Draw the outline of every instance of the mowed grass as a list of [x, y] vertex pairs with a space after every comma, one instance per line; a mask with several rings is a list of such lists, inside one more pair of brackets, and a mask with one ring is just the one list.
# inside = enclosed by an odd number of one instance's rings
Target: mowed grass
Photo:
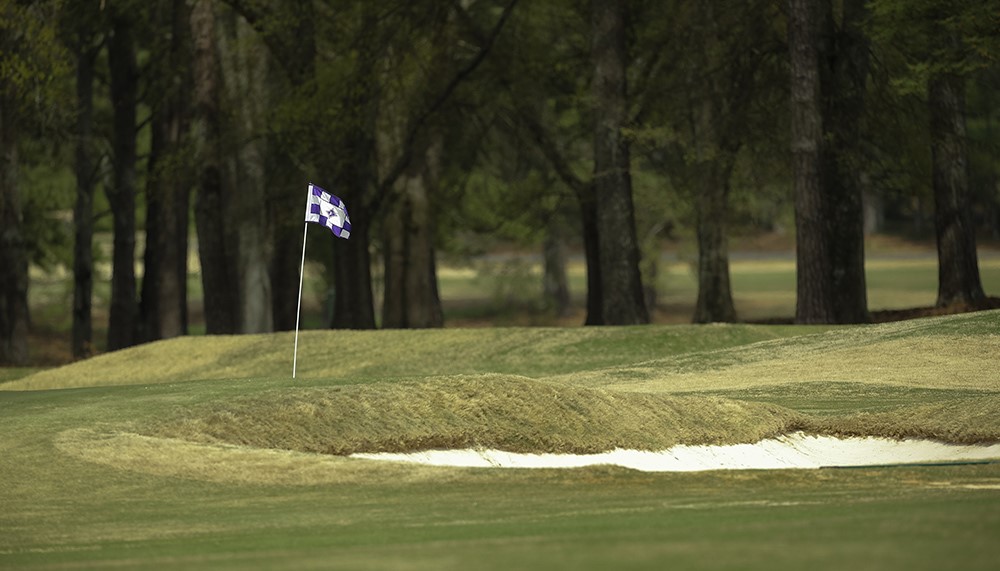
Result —
[[[506, 326], [564, 327], [581, 325], [585, 319], [586, 268], [581, 258], [574, 258], [566, 267], [572, 301], [567, 315], [559, 316], [541, 302], [542, 268], [538, 260], [530, 256], [496, 256], [463, 265], [439, 265], [438, 280], [446, 326], [455, 328]], [[933, 306], [937, 289], [937, 260], [932, 246], [901, 246], [893, 241], [888, 247], [878, 246], [878, 239], [866, 258], [866, 279], [869, 310], [876, 311]], [[730, 267], [734, 301], [739, 321], [790, 319], [795, 314], [795, 262], [791, 243], [776, 252], [745, 252], [734, 255]], [[66, 271], [45, 272], [33, 267], [29, 298], [36, 335], [31, 342], [33, 363], [50, 366], [71, 361], [70, 346], [72, 279]], [[689, 253], [663, 252], [656, 284], [658, 304], [651, 317], [656, 324], [687, 324], [691, 321], [697, 296], [696, 266]], [[311, 262], [305, 266], [302, 321], [303, 329], [323, 329], [328, 321], [326, 292], [321, 268]], [[97, 269], [106, 279], [95, 282], [93, 349], [99, 353], [105, 349], [110, 267], [105, 263]], [[191, 259], [188, 287], [190, 332], [196, 336], [204, 333], [201, 285], [196, 256]], [[995, 296], [1000, 289], [1000, 253], [995, 249], [979, 248], [979, 268], [986, 293]]]
[[961, 443], [1000, 441], [1000, 311], [854, 328], [744, 325], [359, 332], [309, 331], [300, 337], [299, 378], [290, 380], [291, 335], [179, 338], [109, 354], [55, 370], [7, 372], [0, 391], [0, 568], [359, 569], [664, 569], [842, 569], [994, 569], [1000, 552], [1000, 464], [869, 469], [652, 474], [607, 467], [567, 470], [500, 470], [420, 467], [353, 459], [342, 455], [356, 450], [404, 450], [432, 446], [493, 446], [526, 451], [594, 451], [616, 446], [655, 449], [675, 443], [748, 442], [789, 431], [929, 437]]
[[[438, 276], [446, 323], [459, 326], [502, 325], [578, 325], [584, 318], [586, 268], [581, 259], [571, 262], [567, 269], [569, 287], [576, 309], [569, 317], [559, 318], [539, 308], [542, 267], [537, 261], [503, 258], [460, 268], [440, 267]], [[892, 310], [933, 306], [936, 300], [938, 264], [933, 248], [900, 249], [896, 246], [869, 251], [865, 264], [868, 306], [871, 311]], [[745, 253], [731, 259], [730, 266], [733, 299], [739, 320], [746, 321], [791, 318], [795, 313], [795, 296], [796, 284], [794, 251], [770, 253]], [[657, 307], [652, 316], [655, 323], [678, 324], [691, 322], [697, 297], [696, 263], [676, 253], [663, 253], [657, 277]], [[1000, 290], [1000, 257], [996, 250], [982, 248], [979, 253], [979, 265], [982, 283], [987, 293], [993, 295]]]

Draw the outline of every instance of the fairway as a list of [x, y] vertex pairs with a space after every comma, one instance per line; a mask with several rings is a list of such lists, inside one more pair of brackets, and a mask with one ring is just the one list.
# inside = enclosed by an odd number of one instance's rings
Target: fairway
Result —
[[5, 369], [0, 396], [0, 568], [343, 569], [803, 569], [994, 569], [1000, 553], [1000, 463], [843, 469], [710, 471], [691, 473], [652, 473], [607, 466], [561, 469], [510, 469], [433, 467], [350, 458], [347, 454], [469, 447], [524, 452], [596, 453], [618, 448], [661, 450], [674, 445], [743, 444], [793, 433], [926, 439], [959, 444], [1000, 443], [1000, 312], [993, 311], [869, 326], [662, 325], [641, 327], [456, 329], [425, 331], [306, 331], [300, 336], [299, 379], [290, 380], [291, 334], [182, 338], [145, 345], [34, 374]]

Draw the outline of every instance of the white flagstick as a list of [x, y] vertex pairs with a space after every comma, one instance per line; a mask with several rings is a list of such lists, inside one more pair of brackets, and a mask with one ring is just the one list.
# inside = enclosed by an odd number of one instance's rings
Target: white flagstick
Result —
[[[300, 267], [300, 279], [298, 297], [296, 321], [295, 338], [293, 358], [293, 372], [292, 379], [296, 378], [298, 336], [301, 310], [301, 304], [303, 284], [305, 254], [306, 250], [306, 243], [308, 228], [308, 220], [304, 224], [302, 255]], [[307, 198], [307, 213], [308, 211], [309, 203]], [[312, 186], [310, 183], [309, 188], [311, 193]]]

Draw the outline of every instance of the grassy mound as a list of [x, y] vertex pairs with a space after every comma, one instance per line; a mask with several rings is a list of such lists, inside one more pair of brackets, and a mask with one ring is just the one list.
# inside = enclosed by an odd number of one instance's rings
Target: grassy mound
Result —
[[148, 432], [153, 435], [207, 443], [222, 443], [342, 455], [358, 452], [398, 452], [424, 449], [495, 448], [518, 452], [594, 453], [619, 448], [659, 450], [678, 444], [714, 444], [755, 441], [795, 430], [805, 419], [794, 411], [765, 403], [744, 402], [709, 396], [680, 396], [603, 391], [500, 375], [440, 378], [428, 381], [388, 383], [266, 392], [184, 411], [172, 420], [159, 423]]
[[[1000, 310], [867, 326], [813, 327], [745, 325], [617, 327], [551, 329], [541, 328], [459, 329], [408, 331], [309, 331], [301, 333], [298, 367], [300, 385], [319, 379], [367, 380], [466, 374], [511, 374], [593, 387], [668, 392], [742, 388], [809, 381], [882, 383], [896, 386], [997, 389], [994, 356], [1000, 353]], [[266, 335], [185, 337], [130, 348], [0, 384], [2, 391], [164, 383], [194, 380], [288, 377], [291, 371], [292, 333]]]
[[[666, 326], [575, 328], [521, 328], [359, 331], [304, 331], [300, 333], [297, 376], [302, 380], [325, 378], [359, 379], [466, 374], [499, 373], [536, 377], [579, 372], [698, 351], [721, 349], [827, 329], [823, 327], [799, 327], [732, 324], [715, 326]], [[3, 390], [32, 390], [243, 378], [288, 377], [292, 370], [293, 333], [278, 333], [263, 335], [181, 337], [134, 347], [42, 372], [0, 385]]]
[[1000, 441], [1000, 395], [994, 394], [973, 398], [958, 398], [935, 403], [908, 406], [893, 410], [874, 413], [864, 412], [836, 417], [814, 418], [808, 424], [810, 430], [838, 436], [880, 436], [899, 439], [906, 438], [928, 439], [958, 444], [986, 444]]
[[189, 408], [146, 429], [148, 435], [209, 444], [225, 444], [323, 454], [346, 455], [357, 452], [403, 452], [431, 449], [493, 448], [516, 452], [553, 453], [595, 453], [616, 449], [663, 450], [678, 444], [727, 444], [750, 443], [799, 430], [828, 435], [929, 439], [962, 444], [1000, 442], [1000, 394], [985, 393], [973, 398], [951, 398], [941, 402], [895, 406], [879, 412], [847, 411], [837, 414], [809, 414], [775, 404], [705, 395], [625, 392], [584, 388], [511, 376], [487, 375], [440, 378], [432, 380], [270, 391]]
[[[1, 388], [13, 390], [121, 385], [157, 387], [184, 403], [155, 407], [136, 417], [127, 432], [145, 437], [311, 453], [394, 452], [433, 448], [491, 447], [518, 452], [598, 452], [618, 448], [661, 450], [677, 444], [742, 444], [798, 430], [830, 434], [928, 438], [961, 443], [1000, 441], [1000, 391], [993, 359], [1000, 351], [1000, 311], [879, 325], [829, 328], [792, 328], [734, 325], [723, 326], [409, 331], [317, 331], [302, 335], [302, 378], [290, 383], [285, 374], [291, 334], [182, 338], [137, 347], [6, 383]], [[175, 388], [169, 381], [213, 380]]]
[[855, 382], [912, 387], [995, 390], [999, 388], [995, 359], [1000, 352], [1000, 311], [990, 311], [884, 324], [836, 328], [825, 332], [708, 351], [697, 351], [636, 364], [590, 371], [572, 376], [571, 382], [624, 390], [677, 392], [713, 389], [743, 389], [789, 383], [816, 382]]

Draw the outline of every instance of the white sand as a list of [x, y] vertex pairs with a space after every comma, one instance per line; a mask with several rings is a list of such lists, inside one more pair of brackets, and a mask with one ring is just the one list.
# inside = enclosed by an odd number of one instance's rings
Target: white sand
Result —
[[354, 458], [415, 463], [438, 466], [524, 468], [567, 468], [600, 465], [616, 465], [641, 471], [693, 471], [727, 469], [766, 469], [838, 467], [987, 461], [1000, 459], [1000, 444], [966, 446], [923, 440], [896, 440], [869, 437], [844, 439], [796, 433], [752, 444], [705, 446], [680, 445], [658, 452], [618, 449], [606, 453], [584, 455], [566, 454], [527, 454], [485, 449], [475, 450], [432, 450], [410, 453], [353, 454]]

